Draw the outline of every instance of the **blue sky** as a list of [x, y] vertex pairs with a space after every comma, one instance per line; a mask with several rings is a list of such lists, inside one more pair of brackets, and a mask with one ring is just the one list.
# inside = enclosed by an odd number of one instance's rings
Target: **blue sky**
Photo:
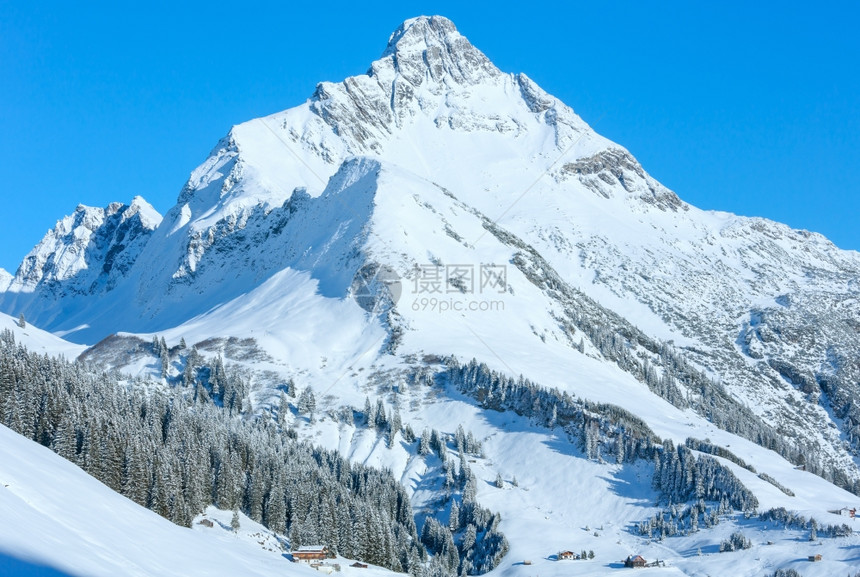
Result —
[[856, 2], [779, 3], [619, 2], [399, 2], [395, 3], [187, 2], [149, 2], [121, 8], [116, 2], [0, 2], [0, 167], [3, 187], [0, 217], [0, 266], [12, 271], [43, 234], [79, 203], [101, 206], [142, 195], [164, 214], [173, 204], [188, 175], [233, 124], [297, 105], [311, 95], [317, 82], [363, 73], [384, 48], [389, 35], [403, 19], [422, 14], [444, 14], [504, 71], [523, 72], [571, 106], [600, 133], [629, 148], [651, 174], [695, 206], [770, 218], [823, 233], [843, 248], [860, 250], [857, 216], [860, 211], [860, 84]]

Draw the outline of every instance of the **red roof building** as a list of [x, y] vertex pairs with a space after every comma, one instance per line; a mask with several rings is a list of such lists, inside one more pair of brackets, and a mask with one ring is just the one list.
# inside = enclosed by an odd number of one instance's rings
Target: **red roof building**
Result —
[[643, 568], [647, 565], [647, 561], [640, 555], [634, 556], [628, 556], [624, 563], [626, 567]]

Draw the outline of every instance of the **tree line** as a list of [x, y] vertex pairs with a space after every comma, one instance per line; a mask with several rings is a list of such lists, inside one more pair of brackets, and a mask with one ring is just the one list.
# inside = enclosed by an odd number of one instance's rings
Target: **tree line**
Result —
[[[749, 514], [758, 507], [758, 499], [729, 469], [708, 455], [695, 455], [693, 450], [716, 454], [727, 458], [746, 468], [752, 468], [736, 456], [708, 442], [690, 438], [686, 444], [677, 446], [670, 440], [660, 440], [640, 418], [614, 405], [588, 402], [556, 389], [546, 389], [522, 377], [515, 379], [490, 369], [487, 365], [473, 360], [465, 365], [450, 357], [444, 371], [436, 375], [439, 385], [451, 386], [476, 400], [481, 407], [499, 411], [512, 411], [541, 426], [562, 428], [573, 441], [578, 443], [587, 458], [609, 460], [619, 463], [647, 460], [654, 464], [652, 484], [669, 508], [640, 525], [639, 533], [664, 537], [697, 530], [700, 523], [708, 527], [717, 524], [720, 516], [738, 510]], [[692, 505], [687, 506], [675, 504], [693, 501]], [[429, 381], [425, 375], [416, 380]]]
[[[483, 457], [483, 444], [459, 424], [453, 435], [427, 428], [423, 429], [420, 435], [416, 435], [409, 424], [403, 425], [397, 405], [388, 410], [380, 397], [373, 403], [367, 397], [362, 411], [346, 408], [329, 415], [339, 421], [374, 431], [377, 435], [386, 435], [386, 446], [392, 447], [399, 432], [403, 441], [411, 446], [407, 448], [427, 461], [429, 471], [435, 471], [442, 496], [436, 505], [436, 515], [429, 514], [425, 517], [420, 535], [421, 541], [432, 555], [426, 570], [432, 575], [478, 575], [488, 572], [498, 565], [509, 549], [508, 541], [499, 529], [500, 515], [481, 506], [477, 500], [478, 481], [468, 463], [468, 456]], [[448, 517], [447, 523], [443, 522], [445, 511]]]
[[[294, 440], [268, 418], [232, 415], [212, 402], [212, 395], [184, 394], [182, 389], [168, 389], [155, 382], [130, 381], [122, 375], [26, 351], [8, 330], [0, 334], [0, 417], [5, 426], [51, 449], [119, 493], [184, 527], [209, 504], [226, 510], [237, 509], [276, 532], [290, 535], [291, 545], [323, 543], [340, 554], [399, 571], [421, 572], [428, 555], [418, 536], [410, 501], [404, 488], [388, 472], [349, 462], [335, 453]], [[218, 376], [220, 367], [207, 368]], [[225, 371], [225, 384], [233, 378]], [[217, 389], [214, 396], [223, 399]]]
[[[572, 347], [585, 352], [585, 338], [600, 355], [648, 386], [650, 390], [680, 409], [691, 408], [718, 427], [776, 452], [793, 464], [806, 466], [806, 470], [860, 496], [860, 476], [848, 475], [839, 463], [827, 463], [821, 457], [821, 451], [798, 439], [791, 438], [765, 422], [746, 406], [733, 398], [723, 386], [698, 369], [668, 343], [648, 336], [621, 316], [604, 307], [560, 277], [553, 267], [531, 246], [472, 209], [473, 213], [482, 219], [483, 226], [501, 242], [516, 251], [510, 262], [531, 282], [564, 308], [557, 318], [560, 327], [566, 334]], [[843, 429], [855, 449], [860, 443], [860, 406], [852, 397], [852, 387], [837, 379], [822, 376], [819, 383], [833, 401], [834, 412], [843, 420]]]

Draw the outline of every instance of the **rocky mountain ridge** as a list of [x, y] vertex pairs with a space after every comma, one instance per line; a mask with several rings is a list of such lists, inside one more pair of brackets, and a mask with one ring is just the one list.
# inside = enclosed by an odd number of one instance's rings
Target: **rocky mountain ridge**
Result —
[[[857, 454], [860, 441], [860, 327], [860, 254], [838, 249], [823, 237], [765, 220], [697, 210], [652, 178], [628, 151], [598, 135], [571, 110], [523, 74], [503, 74], [444, 17], [422, 17], [402, 23], [366, 74], [322, 85], [299, 107], [235, 126], [193, 173], [163, 221], [140, 200], [101, 209], [80, 208], [60, 223], [26, 258], [0, 298], [0, 309], [81, 342], [93, 343], [114, 332], [210, 331], [210, 335], [241, 337], [282, 330], [263, 318], [254, 330], [218, 314], [275, 315], [318, 336], [311, 317], [327, 318], [336, 306], [343, 331], [311, 347], [297, 334], [286, 335], [271, 356], [284, 359], [279, 370], [314, 375], [338, 363], [345, 369], [364, 359], [409, 361], [414, 355], [463, 353], [486, 360], [498, 370], [581, 390], [593, 363], [610, 364], [620, 390], [648, 378], [618, 351], [665, 376], [658, 352], [663, 343], [772, 429], [797, 442], [827, 477], [851, 488], [860, 478]], [[492, 302], [473, 286], [443, 278], [437, 292], [420, 292], [425, 274], [460, 266], [478, 278], [488, 263], [505, 267], [507, 292], [492, 298], [505, 306], [493, 316], [465, 310], [440, 315], [441, 302]], [[351, 299], [362, 276], [385, 268], [400, 277], [400, 300], [374, 284], [382, 306], [369, 315]], [[701, 393], [694, 380], [675, 384], [689, 406]], [[585, 330], [584, 318], [612, 320], [605, 334]], [[657, 344], [645, 347], [636, 330]]]

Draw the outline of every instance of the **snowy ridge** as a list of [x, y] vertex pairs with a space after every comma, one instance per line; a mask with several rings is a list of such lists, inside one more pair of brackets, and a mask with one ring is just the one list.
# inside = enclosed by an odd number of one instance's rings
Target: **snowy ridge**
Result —
[[[856, 328], [859, 255], [839, 250], [823, 238], [767, 221], [696, 210], [651, 178], [627, 151], [595, 134], [573, 111], [523, 76], [502, 74], [444, 18], [423, 17], [403, 23], [367, 74], [319, 86], [313, 98], [297, 108], [236, 126], [192, 175], [175, 206], [153, 232], [156, 218], [135, 216], [137, 199], [130, 208], [82, 209], [60, 223], [27, 258], [0, 303], [13, 316], [23, 311], [34, 323], [82, 342], [96, 342], [112, 332], [159, 332], [214, 311], [288, 268], [311, 274], [323, 298], [342, 299], [352, 293], [352, 276], [365, 265], [385, 265], [412, 284], [416, 269], [431, 263], [451, 264], [510, 263], [514, 253], [491, 244], [478, 213], [535, 248], [563, 280], [654, 336], [681, 344], [683, 352], [773, 426], [785, 429], [822, 448], [824, 460], [858, 478], [853, 453], [860, 442], [860, 411], [849, 402], [860, 380], [860, 368], [853, 362], [860, 340]], [[481, 337], [495, 351], [513, 349], [512, 356], [479, 348], [473, 355], [491, 362], [500, 354], [516, 372], [541, 377], [514, 361], [521, 350], [534, 356], [534, 337], [539, 334], [541, 350], [572, 338], [557, 326], [558, 304], [544, 297], [509, 298], [504, 312], [471, 318], [455, 343]], [[447, 354], [451, 321], [457, 315], [414, 314], [415, 298], [392, 310], [407, 343], [418, 350]], [[368, 198], [349, 198], [336, 190], [359, 192], [346, 180], [371, 161], [378, 164], [377, 175], [397, 175], [396, 190], [373, 184]], [[98, 224], [109, 217], [122, 222], [140, 222], [138, 241], [123, 245], [122, 228]], [[579, 367], [578, 352], [565, 344], [547, 357]], [[531, 280], [512, 278], [510, 295], [529, 294]], [[358, 347], [342, 356], [344, 364], [366, 352]], [[821, 302], [840, 302], [833, 316]], [[519, 329], [500, 331], [499, 322]]]
[[13, 278], [7, 281], [0, 278], [0, 286], [6, 285], [0, 299], [4, 308], [28, 313], [41, 325], [48, 326], [58, 318], [58, 311], [49, 311], [57, 302], [96, 297], [110, 292], [125, 280], [140, 253], [161, 222], [161, 217], [142, 197], [135, 197], [130, 205], [115, 202], [104, 208], [78, 206], [74, 213], [62, 219], [24, 259]]
[[[161, 216], [141, 197], [135, 197], [129, 206], [114, 202], [103, 209], [79, 205], [74, 213], [58, 222], [56, 226], [23, 261], [10, 288], [22, 292], [32, 292], [39, 283], [50, 284], [69, 280], [96, 263], [101, 266], [94, 281], [98, 280], [105, 284], [116, 281], [118, 276], [122, 276], [134, 262], [134, 252], [122, 254], [127, 245], [145, 244], [145, 238], [135, 243], [138, 236], [148, 236], [161, 222]], [[85, 285], [85, 281], [76, 279], [76, 284], [82, 290], [95, 291], [97, 287]]]
[[25, 326], [21, 326], [18, 319], [14, 319], [0, 312], [0, 331], [9, 330], [13, 335], [16, 342], [22, 344], [31, 351], [52, 356], [61, 356], [73, 360], [86, 350], [86, 346], [68, 342], [52, 334], [40, 329], [25, 321]]

